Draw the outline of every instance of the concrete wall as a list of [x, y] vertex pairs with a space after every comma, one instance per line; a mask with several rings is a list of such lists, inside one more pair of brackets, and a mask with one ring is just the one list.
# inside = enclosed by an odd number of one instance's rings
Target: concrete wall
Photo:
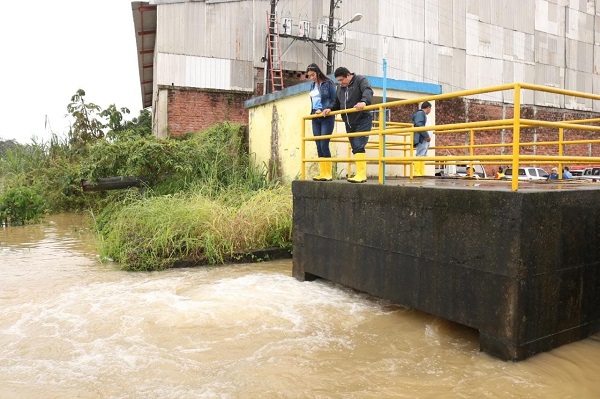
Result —
[[434, 187], [423, 184], [386, 185], [296, 181], [292, 185], [294, 198], [293, 275], [300, 280], [323, 278], [407, 306], [478, 329], [481, 350], [505, 360], [522, 360], [532, 355], [588, 336], [600, 330], [600, 206], [597, 200], [600, 188], [593, 184], [580, 189], [521, 189], [517, 192], [487, 187], [483, 184], [466, 188], [446, 180], [436, 182]]

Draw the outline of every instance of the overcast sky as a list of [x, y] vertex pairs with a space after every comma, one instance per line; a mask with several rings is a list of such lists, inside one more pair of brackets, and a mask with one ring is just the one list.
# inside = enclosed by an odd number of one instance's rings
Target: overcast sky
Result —
[[[104, 0], [100, 1], [82, 0], [9, 0], [2, 3], [0, 14], [0, 139], [15, 139], [22, 143], [30, 143], [33, 135], [39, 140], [48, 141], [51, 131], [63, 137], [68, 129], [69, 121], [65, 118], [66, 108], [72, 95], [80, 88], [86, 92], [85, 100], [105, 108], [114, 103], [118, 108], [127, 106], [131, 111], [130, 118], [138, 115], [142, 107], [136, 51], [135, 35], [130, 0]], [[51, 126], [44, 126], [47, 116]]]

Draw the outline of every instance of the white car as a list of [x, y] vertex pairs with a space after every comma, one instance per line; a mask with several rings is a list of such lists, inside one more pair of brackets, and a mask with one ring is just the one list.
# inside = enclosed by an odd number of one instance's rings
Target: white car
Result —
[[579, 177], [581, 179], [589, 179], [595, 181], [596, 181], [600, 180], [600, 167], [588, 167], [590, 168], [585, 168], [582, 173]]
[[[533, 167], [520, 167], [518, 170], [518, 180], [547, 180], [548, 174], [544, 169]], [[505, 173], [505, 179], [510, 180], [512, 179], [513, 172], [513, 168], [507, 168], [504, 173]]]
[[442, 165], [437, 166], [435, 172], [435, 176], [465, 177], [469, 175], [469, 170], [468, 172], [469, 165], [473, 165], [474, 170], [472, 175], [476, 178], [487, 178], [486, 172], [483, 166], [477, 161], [473, 161], [469, 163], [468, 161], [457, 161], [456, 164], [452, 164]]

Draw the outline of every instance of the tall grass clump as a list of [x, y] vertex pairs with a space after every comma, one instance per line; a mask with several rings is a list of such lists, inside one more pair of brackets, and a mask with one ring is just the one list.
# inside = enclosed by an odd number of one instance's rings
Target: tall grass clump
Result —
[[[101, 257], [115, 260], [125, 270], [161, 270], [172, 266], [178, 261], [188, 261], [213, 265], [220, 264], [256, 250], [271, 248], [291, 249], [292, 201], [290, 188], [268, 180], [266, 168], [256, 166], [246, 149], [243, 126], [225, 123], [182, 139], [160, 140], [152, 138], [117, 144], [128, 148], [112, 149], [104, 143], [99, 143], [90, 149], [90, 161], [88, 169], [90, 177], [115, 174], [144, 176], [149, 183], [144, 197], [129, 196], [108, 206], [96, 216], [95, 226], [99, 236]], [[123, 153], [128, 154], [128, 159], [120, 158]], [[117, 170], [114, 165], [122, 165]]]
[[5, 197], [2, 206], [6, 208], [19, 209], [19, 213], [29, 216], [23, 220], [13, 215], [12, 219], [21, 224], [29, 220], [37, 220], [46, 213], [51, 213], [84, 209], [90, 206], [90, 198], [83, 195], [80, 185], [81, 176], [80, 157], [73, 154], [66, 143], [60, 141], [57, 137], [53, 136], [50, 142], [39, 142], [34, 139], [30, 144], [23, 145], [17, 144], [6, 149], [0, 156], [0, 197]]
[[[219, 197], [211, 198], [199, 192], [192, 192], [148, 198], [119, 208], [101, 227], [101, 256], [115, 260], [124, 270], [161, 270], [172, 266], [175, 262], [183, 260], [212, 265], [220, 264], [234, 259], [238, 255], [265, 248], [291, 248], [292, 214], [292, 196], [289, 187], [282, 186], [274, 189], [247, 192], [236, 201], [222, 201]], [[240, 194], [236, 192], [221, 191], [220, 198]]]

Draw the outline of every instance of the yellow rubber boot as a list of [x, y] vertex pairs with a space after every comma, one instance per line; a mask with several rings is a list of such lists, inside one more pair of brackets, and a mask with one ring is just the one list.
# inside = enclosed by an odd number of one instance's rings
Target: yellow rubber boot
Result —
[[313, 177], [313, 181], [320, 181], [322, 180], [324, 171], [323, 170], [323, 163], [320, 163], [318, 164], [319, 168], [319, 174], [317, 176]]
[[422, 176], [423, 176], [423, 172], [424, 162], [422, 161], [415, 161], [414, 163], [413, 176], [417, 177]]
[[421, 176], [425, 176], [426, 175], [425, 170], [425, 161], [420, 161], [420, 167], [419, 165], [420, 173]]
[[322, 177], [322, 181], [331, 181], [332, 179], [332, 162], [323, 162], [321, 167], [322, 172], [321, 177]]
[[331, 181], [332, 179], [332, 163], [330, 162], [321, 162], [319, 165], [320, 170], [320, 174], [312, 179], [315, 181]]
[[367, 181], [366, 174], [366, 161], [363, 160], [367, 157], [365, 153], [355, 153], [356, 174], [352, 178], [348, 178], [348, 181], [352, 183], [363, 183]]

